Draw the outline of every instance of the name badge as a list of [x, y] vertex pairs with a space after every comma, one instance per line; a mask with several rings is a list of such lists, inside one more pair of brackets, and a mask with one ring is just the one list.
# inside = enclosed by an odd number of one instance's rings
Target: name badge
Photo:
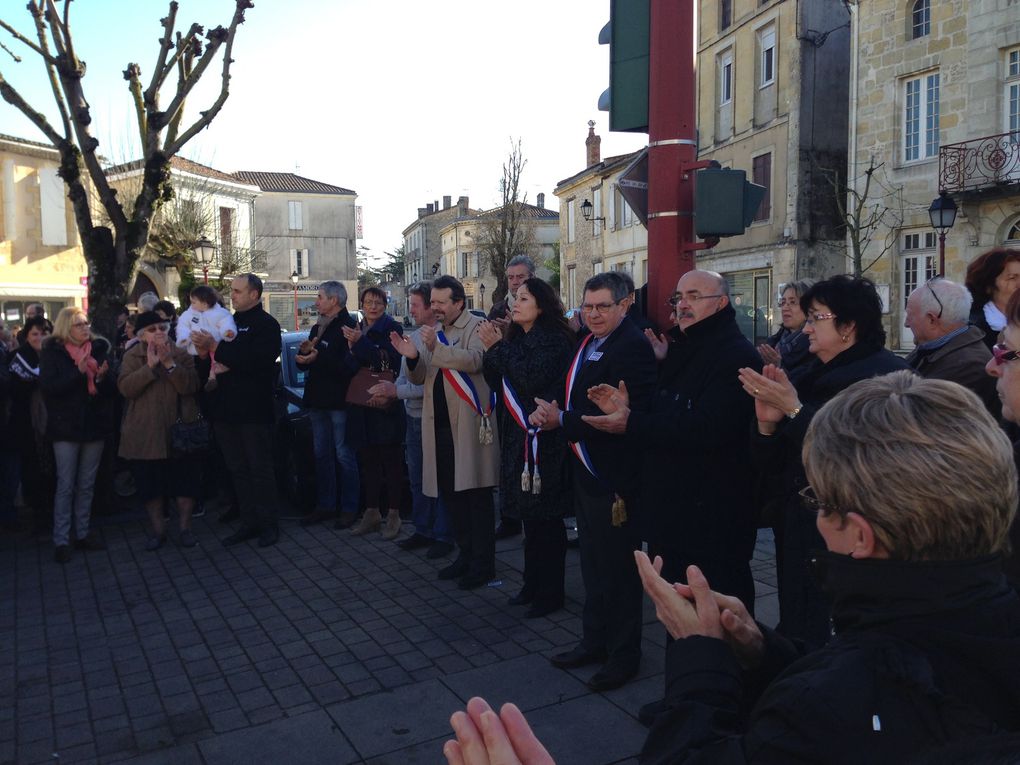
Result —
[[601, 359], [604, 354], [600, 351], [594, 351], [588, 358], [589, 361], [597, 361]]

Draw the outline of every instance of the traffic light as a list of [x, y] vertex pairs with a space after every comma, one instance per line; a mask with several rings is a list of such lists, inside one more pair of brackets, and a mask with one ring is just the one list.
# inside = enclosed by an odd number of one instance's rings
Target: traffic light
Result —
[[610, 86], [599, 98], [598, 109], [609, 112], [609, 130], [624, 132], [648, 132], [649, 47], [650, 25], [650, 0], [610, 0], [610, 20], [599, 33], [599, 44], [610, 44]]
[[695, 189], [695, 232], [700, 238], [734, 236], [742, 234], [750, 224], [767, 191], [765, 187], [747, 181], [745, 171], [726, 168], [708, 168], [696, 172]]

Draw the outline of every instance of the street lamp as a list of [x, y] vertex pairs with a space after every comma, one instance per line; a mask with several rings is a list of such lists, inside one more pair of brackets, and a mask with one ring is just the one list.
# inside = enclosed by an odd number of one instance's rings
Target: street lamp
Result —
[[208, 285], [208, 272], [209, 266], [212, 262], [215, 254], [215, 244], [203, 235], [193, 246], [194, 255], [202, 267], [204, 284]]
[[957, 205], [945, 190], [941, 190], [939, 196], [933, 201], [928, 209], [931, 225], [939, 233], [939, 276], [945, 276], [945, 240], [947, 231], [954, 225], [957, 213]]
[[293, 286], [294, 319], [294, 329], [296, 332], [299, 328], [298, 317], [298, 305], [297, 288], [300, 276], [296, 271], [292, 273], [290, 278]]
[[484, 311], [484, 300], [486, 288], [484, 282], [479, 282], [480, 304], [480, 309]]
[[586, 198], [581, 205], [581, 210], [584, 220], [592, 222], [601, 221], [604, 229], [606, 226], [605, 218], [597, 216], [593, 217], [593, 205], [591, 201]]

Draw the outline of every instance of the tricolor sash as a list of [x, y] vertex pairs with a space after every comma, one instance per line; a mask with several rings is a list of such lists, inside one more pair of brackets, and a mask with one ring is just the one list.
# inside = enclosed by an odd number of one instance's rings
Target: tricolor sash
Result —
[[[482, 420], [479, 430], [479, 442], [483, 445], [488, 445], [492, 443], [493, 437], [490, 418], [496, 402], [496, 391], [490, 391], [490, 397], [487, 410], [483, 409], [480, 397], [474, 384], [469, 375], [462, 371], [443, 368], [442, 372], [446, 383], [450, 385], [458, 397], [474, 410]], [[444, 333], [441, 329], [437, 334], [437, 338], [443, 345], [451, 346]]]
[[539, 494], [541, 490], [541, 480], [538, 461], [539, 457], [538, 446], [540, 429], [530, 426], [523, 406], [508, 379], [504, 375], [502, 382], [504, 403], [514, 422], [525, 432], [523, 470], [521, 476], [521, 489], [523, 493]]

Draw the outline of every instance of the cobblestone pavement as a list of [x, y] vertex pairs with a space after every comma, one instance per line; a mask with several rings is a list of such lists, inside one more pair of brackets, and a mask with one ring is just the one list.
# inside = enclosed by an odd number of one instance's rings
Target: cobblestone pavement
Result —
[[[523, 558], [520, 538], [499, 542], [496, 582], [468, 594], [435, 577], [444, 563], [403, 551], [374, 535], [357, 539], [324, 525], [308, 529], [286, 523], [279, 545], [264, 550], [248, 544], [224, 549], [219, 540], [231, 530], [207, 517], [195, 523], [200, 546], [184, 550], [171, 543], [155, 554], [143, 551], [144, 535], [140, 521], [107, 522], [100, 528], [109, 550], [76, 554], [67, 566], [52, 562], [52, 545], [43, 537], [0, 540], [0, 581], [5, 592], [0, 622], [0, 763], [206, 763], [388, 763], [404, 765], [441, 762], [441, 743], [451, 736], [447, 718], [473, 695], [482, 694], [494, 705], [513, 699], [521, 708], [560, 765], [633, 762], [647, 731], [635, 720], [639, 706], [661, 694], [664, 633], [647, 602], [644, 655], [640, 679], [614, 692], [594, 694], [583, 684], [596, 668], [566, 672], [551, 668], [545, 656], [575, 646], [579, 636], [582, 589], [576, 550], [568, 552], [568, 608], [547, 618], [527, 620], [505, 600], [519, 589]], [[773, 624], [776, 611], [771, 539], [762, 536], [755, 557], [759, 618]]]

